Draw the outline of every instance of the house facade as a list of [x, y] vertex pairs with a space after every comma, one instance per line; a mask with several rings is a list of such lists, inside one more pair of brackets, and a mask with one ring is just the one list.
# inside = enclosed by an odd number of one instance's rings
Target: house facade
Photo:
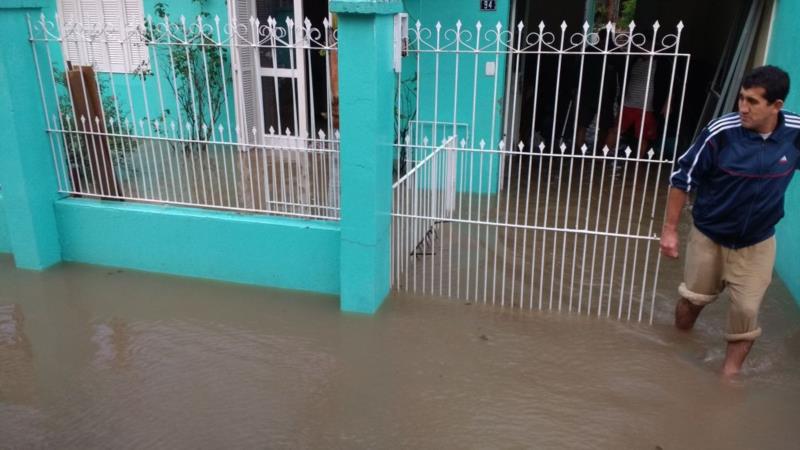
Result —
[[[563, 7], [564, 22], [554, 20], [561, 7], [510, 1], [222, 0], [28, 0], [0, 9], [0, 15], [18, 35], [3, 61], [8, 121], [21, 126], [4, 132], [11, 145], [0, 154], [0, 252], [12, 252], [19, 266], [38, 270], [65, 260], [340, 295], [343, 310], [375, 312], [392, 286], [396, 289], [526, 307], [560, 307], [645, 319], [659, 296], [657, 240], [667, 171], [704, 116], [730, 107], [729, 94], [746, 67], [768, 62], [793, 68], [791, 14], [799, 7], [795, 1], [743, 2], [726, 32], [749, 36], [701, 46], [693, 27], [704, 18], [698, 11], [684, 25], [673, 12], [639, 1], [637, 20], [663, 19], [656, 26], [619, 23], [620, 2], [577, 1]], [[645, 139], [645, 129], [625, 131], [602, 123], [603, 111], [618, 110], [633, 90], [635, 66], [644, 74], [644, 103], [660, 88], [666, 99], [658, 134]], [[798, 299], [800, 289], [788, 255], [799, 243], [788, 233], [800, 215], [790, 208], [779, 232], [778, 272]], [[731, 63], [718, 70], [704, 66], [703, 55], [723, 52]], [[694, 87], [710, 83], [719, 92], [698, 102]], [[10, 61], [27, 61], [11, 71]], [[786, 203], [798, 195], [795, 183]], [[24, 70], [26, 80], [11, 81]]]

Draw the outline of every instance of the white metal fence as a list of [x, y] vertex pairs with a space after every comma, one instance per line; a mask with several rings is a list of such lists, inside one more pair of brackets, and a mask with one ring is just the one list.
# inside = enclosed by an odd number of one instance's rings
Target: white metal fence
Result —
[[[428, 263], [425, 257], [438, 237], [436, 233], [438, 228], [437, 216], [451, 218], [455, 210], [456, 188], [456, 148], [455, 137], [446, 138], [439, 146], [430, 146], [425, 138], [418, 147], [411, 145], [411, 139], [408, 135], [405, 140], [406, 148], [410, 153], [404, 162], [407, 169], [401, 177], [393, 183], [393, 195], [394, 213], [392, 232], [392, 252], [393, 278], [417, 289], [417, 281], [410, 257], [421, 256], [421, 280], [427, 280]], [[437, 280], [442, 283], [443, 277], [441, 273]], [[438, 270], [443, 270], [443, 265], [439, 264]], [[434, 270], [434, 265], [430, 263], [430, 270]]]
[[[552, 32], [541, 23], [531, 32], [521, 23], [513, 29], [483, 25], [427, 28], [418, 22], [410, 32], [409, 50], [397, 79], [395, 167], [393, 285], [395, 289], [529, 309], [561, 310], [640, 321], [652, 320], [655, 298], [660, 295], [658, 237], [666, 199], [668, 176], [678, 144], [689, 55], [679, 51], [682, 23], [671, 33], [663, 34], [657, 21], [646, 34], [637, 32], [635, 23], [623, 31], [610, 24], [592, 31], [586, 23], [579, 32], [569, 32], [565, 23]], [[438, 162], [443, 153], [454, 163], [452, 185], [434, 190], [436, 174], [442, 179], [446, 165]], [[635, 109], [652, 113], [657, 123], [636, 119]], [[436, 146], [443, 136], [448, 136], [447, 146]], [[424, 129], [416, 124], [431, 123]]]
[[[83, 17], [28, 18], [29, 30], [60, 192], [74, 196], [181, 205], [331, 220], [339, 218], [339, 147], [337, 102], [336, 33], [328, 19], [317, 29], [307, 19], [301, 25], [289, 19], [281, 23], [272, 18], [243, 17], [221, 22], [219, 17], [172, 20], [168, 15], [135, 23], [90, 22]], [[126, 73], [111, 73], [109, 67], [123, 67]], [[124, 64], [109, 64], [122, 57]]]

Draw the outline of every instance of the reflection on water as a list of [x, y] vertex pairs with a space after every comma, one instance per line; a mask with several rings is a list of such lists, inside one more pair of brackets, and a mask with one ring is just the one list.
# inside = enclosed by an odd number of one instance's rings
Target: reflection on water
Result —
[[673, 299], [658, 298], [654, 327], [582, 316], [549, 314], [426, 298], [394, 296], [374, 318], [339, 314], [335, 298], [65, 264], [45, 273], [16, 271], [8, 257], [0, 257], [0, 448], [540, 448], [793, 448], [800, 437], [796, 422], [800, 404], [800, 313], [779, 282], [770, 289], [762, 315], [764, 330], [741, 377], [733, 383], [723, 382], [716, 372], [724, 355], [725, 300], [708, 307], [693, 334], [677, 333], [670, 325]]
[[98, 367], [102, 368], [117, 367], [126, 367], [128, 362], [130, 347], [129, 330], [124, 320], [115, 318], [105, 323], [98, 323], [93, 326], [94, 332], [93, 331], [92, 341], [97, 347], [94, 360], [94, 364]]
[[21, 306], [17, 304], [0, 304], [0, 403], [24, 404], [32, 402], [34, 391], [34, 372], [31, 345], [24, 332], [24, 318]]

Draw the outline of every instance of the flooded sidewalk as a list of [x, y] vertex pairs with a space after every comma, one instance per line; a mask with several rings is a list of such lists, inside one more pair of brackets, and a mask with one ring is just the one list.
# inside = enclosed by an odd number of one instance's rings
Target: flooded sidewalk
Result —
[[693, 334], [678, 333], [671, 325], [674, 300], [657, 300], [654, 325], [394, 294], [375, 317], [339, 314], [336, 298], [65, 263], [42, 273], [15, 270], [9, 255], [0, 255], [0, 448], [167, 448], [522, 448], [751, 449], [794, 448], [800, 440], [800, 311], [777, 278], [768, 292], [761, 319], [765, 334], [756, 344], [741, 377], [728, 383], [717, 375], [724, 355], [725, 297], [705, 310]]

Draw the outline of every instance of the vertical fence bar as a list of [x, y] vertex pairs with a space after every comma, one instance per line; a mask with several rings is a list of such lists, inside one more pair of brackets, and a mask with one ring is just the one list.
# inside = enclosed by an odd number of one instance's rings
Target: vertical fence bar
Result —
[[[539, 159], [537, 169], [537, 177], [536, 198], [534, 218], [534, 227], [532, 243], [529, 309], [533, 309], [534, 287], [534, 280], [536, 272], [536, 252], [538, 240], [539, 211], [541, 187], [541, 181], [543, 169], [544, 153], [545, 144], [543, 140], [538, 147], [539, 151]], [[536, 36], [537, 51], [534, 100], [531, 128], [531, 151], [534, 152], [534, 146], [535, 128], [538, 109], [538, 99], [542, 49], [543, 44], [545, 39], [544, 34], [545, 25], [543, 21], [539, 21], [538, 28], [539, 32]], [[539, 308], [541, 310], [541, 293], [540, 295]]]
[[[27, 13], [26, 19], [28, 35], [31, 45], [34, 67], [44, 114], [45, 127], [48, 128], [47, 123], [49, 120], [50, 114], [48, 110], [47, 101], [44, 92], [44, 85], [42, 80], [41, 69], [36, 44], [33, 40], [33, 28], [31, 24], [31, 17]], [[63, 190], [60, 174], [57, 162], [59, 160], [53, 137], [52, 132], [47, 132], [52, 158], [53, 156], [53, 166], [59, 193]], [[56, 104], [56, 110], [60, 109], [60, 103], [56, 92], [55, 98]], [[52, 75], [48, 61], [48, 72]], [[46, 28], [42, 28], [42, 32], [46, 33]], [[4, 220], [1, 216], [0, 220]]]

